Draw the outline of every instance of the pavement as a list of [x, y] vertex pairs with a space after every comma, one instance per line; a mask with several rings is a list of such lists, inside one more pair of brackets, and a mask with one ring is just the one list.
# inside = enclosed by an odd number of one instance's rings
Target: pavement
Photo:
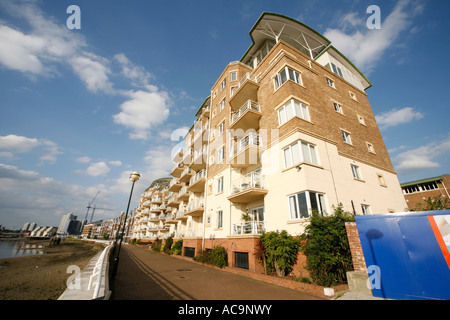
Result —
[[253, 279], [247, 277], [213, 268], [187, 260], [153, 252], [146, 247], [124, 245], [121, 249], [117, 273], [114, 281], [111, 285], [112, 293], [110, 299], [115, 300], [326, 300], [326, 299]]

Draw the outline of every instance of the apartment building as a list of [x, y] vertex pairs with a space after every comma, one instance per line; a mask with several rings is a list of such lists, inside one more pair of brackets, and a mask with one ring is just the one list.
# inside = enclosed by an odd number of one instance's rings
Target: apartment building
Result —
[[250, 31], [252, 43], [241, 59], [228, 64], [212, 86], [209, 95], [196, 113], [197, 118], [184, 140], [187, 147], [174, 153], [174, 166], [167, 194], [167, 218], [164, 223], [167, 232], [158, 231], [158, 235], [175, 234], [175, 238], [183, 238], [183, 254], [192, 257], [200, 251], [220, 244], [228, 250], [229, 265], [256, 271], [259, 267], [253, 252], [262, 231], [286, 230], [293, 235], [302, 234], [310, 216], [315, 212], [325, 215], [331, 214], [334, 206], [342, 203], [345, 210], [358, 214], [373, 214], [404, 211], [406, 203], [365, 91], [372, 85], [367, 78], [322, 35], [300, 22], [279, 14], [263, 13]]
[[425, 206], [425, 201], [429, 198], [433, 199], [437, 197], [450, 200], [449, 192], [448, 187], [450, 184], [450, 175], [446, 174], [440, 176], [427, 178], [403, 183], [402, 182], [401, 187], [409, 210], [415, 210], [420, 204]]
[[130, 231], [124, 237], [126, 241], [133, 239], [140, 240], [143, 242], [149, 242], [156, 239], [164, 239], [168, 237], [170, 229], [168, 224], [166, 224], [167, 199], [169, 184], [172, 178], [162, 178], [156, 180], [145, 190], [144, 194], [140, 196], [139, 205], [133, 211], [132, 216], [128, 219], [130, 224], [128, 228], [125, 228]]

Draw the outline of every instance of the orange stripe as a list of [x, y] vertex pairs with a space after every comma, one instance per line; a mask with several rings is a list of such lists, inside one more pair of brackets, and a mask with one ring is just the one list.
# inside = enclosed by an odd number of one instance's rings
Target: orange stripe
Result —
[[450, 253], [445, 243], [438, 227], [435, 221], [433, 216], [427, 216], [434, 233], [442, 252], [447, 263], [450, 269]]

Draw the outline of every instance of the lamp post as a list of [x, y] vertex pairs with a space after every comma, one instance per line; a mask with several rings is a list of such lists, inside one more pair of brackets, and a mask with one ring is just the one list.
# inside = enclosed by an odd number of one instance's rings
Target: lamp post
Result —
[[131, 200], [135, 182], [139, 180], [140, 176], [139, 172], [134, 171], [136, 172], [132, 172], [130, 176], [130, 180], [132, 181], [132, 186], [130, 194], [127, 208], [121, 234], [118, 250], [115, 258], [114, 261], [113, 269], [111, 275], [111, 280], [114, 280], [116, 275], [119, 260], [119, 256], [122, 242], [124, 234], [129, 208]]

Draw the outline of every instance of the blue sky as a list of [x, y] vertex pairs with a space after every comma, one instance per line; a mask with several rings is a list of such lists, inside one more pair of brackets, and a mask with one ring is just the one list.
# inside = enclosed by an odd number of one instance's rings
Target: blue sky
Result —
[[[169, 175], [173, 165], [170, 155], [182, 132], [193, 123], [195, 112], [209, 94], [210, 89], [228, 63], [240, 59], [252, 42], [248, 33], [263, 11], [279, 13], [299, 20], [323, 34], [366, 75], [373, 84], [367, 93], [400, 182], [449, 173], [450, 135], [448, 127], [449, 107], [447, 74], [449, 70], [448, 53], [450, 49], [447, 32], [450, 26], [447, 15], [450, 5], [447, 1], [417, 0], [387, 1], [210, 1], [76, 0], [66, 1], [2, 0], [0, 7], [0, 225], [20, 227], [26, 222], [57, 226], [62, 215], [71, 212], [84, 219], [88, 202], [101, 190], [94, 204], [98, 207], [114, 210], [97, 210], [95, 219], [113, 218], [126, 208], [131, 183], [128, 179], [130, 172], [136, 170], [142, 174], [136, 185], [132, 205], [136, 206], [138, 198], [154, 179]], [[373, 3], [381, 8], [381, 30], [368, 30], [366, 8]], [[66, 25], [68, 5], [79, 5], [81, 12], [81, 30], [69, 30]]]

